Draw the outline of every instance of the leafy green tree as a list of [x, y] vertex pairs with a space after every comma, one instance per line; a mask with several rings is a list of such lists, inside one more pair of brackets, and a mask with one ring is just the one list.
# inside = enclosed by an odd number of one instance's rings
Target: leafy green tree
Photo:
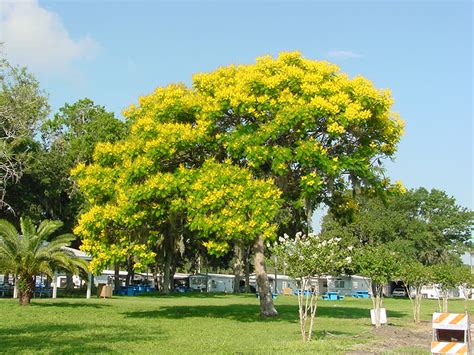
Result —
[[71, 181], [69, 174], [71, 168], [79, 162], [91, 162], [94, 146], [99, 142], [116, 141], [123, 137], [127, 129], [126, 124], [115, 118], [113, 113], [106, 111], [104, 107], [94, 104], [90, 99], [82, 99], [71, 105], [67, 104], [50, 120], [44, 121], [38, 132], [43, 136], [44, 142], [43, 146], [37, 143], [30, 150], [31, 158], [24, 165], [24, 173], [19, 182], [10, 188], [9, 202], [14, 209], [38, 221], [44, 218], [62, 220], [64, 223], [63, 230], [68, 232], [72, 230], [79, 212], [83, 206], [84, 200]]
[[322, 229], [324, 234], [342, 236], [354, 242], [358, 241], [362, 244], [384, 244], [410, 259], [418, 260], [425, 265], [435, 264], [449, 259], [453, 253], [458, 254], [462, 253], [470, 238], [471, 229], [474, 213], [469, 210], [456, 204], [455, 199], [447, 196], [445, 192], [434, 189], [428, 192], [424, 187], [400, 193], [390, 194], [385, 201], [379, 198], [357, 197], [357, 212], [353, 215], [353, 220], [343, 224], [331, 214], [324, 218]]
[[464, 300], [465, 313], [468, 314], [468, 305], [469, 299], [471, 299], [473, 294], [474, 284], [474, 274], [469, 266], [464, 265], [459, 267], [455, 272], [459, 274], [458, 281], [458, 285], [462, 291]]
[[461, 270], [459, 260], [453, 259], [447, 262], [437, 264], [432, 266], [433, 281], [435, 285], [436, 284], [440, 291], [439, 294], [439, 298], [441, 298], [442, 302], [439, 306], [439, 312], [448, 312], [448, 306], [449, 292], [461, 285], [464, 279], [464, 274]]
[[[299, 232], [295, 237], [290, 239], [288, 235], [279, 238], [278, 243], [275, 243], [270, 249], [273, 255], [276, 255], [279, 264], [285, 267], [289, 275], [299, 282], [300, 288], [298, 295], [300, 327], [303, 342], [311, 341], [315, 317], [317, 309], [317, 301], [319, 297], [319, 277], [329, 275], [338, 275], [351, 264], [352, 260], [351, 253], [352, 247], [341, 244], [341, 238], [322, 239], [320, 235], [314, 234], [305, 235]], [[311, 283], [315, 277], [318, 284], [314, 285]]]
[[365, 245], [357, 250], [354, 257], [354, 266], [357, 273], [370, 279], [369, 289], [372, 289], [372, 298], [375, 316], [375, 325], [377, 328], [381, 326], [380, 319], [380, 309], [382, 308], [383, 300], [383, 286], [398, 276], [400, 271], [400, 256], [386, 247], [380, 246]]
[[415, 323], [420, 323], [420, 313], [422, 297], [422, 293], [421, 292], [423, 287], [433, 282], [432, 269], [416, 261], [412, 261], [404, 260], [401, 264], [401, 268], [399, 276], [404, 284], [413, 307], [413, 317]]
[[29, 153], [33, 150], [35, 130], [47, 116], [49, 112], [49, 107], [46, 95], [40, 88], [37, 80], [27, 69], [10, 65], [5, 59], [0, 58], [0, 210], [14, 212], [11, 203], [14, 199], [6, 195], [10, 186], [19, 181], [24, 171], [26, 162], [31, 158]]
[[18, 283], [19, 295], [19, 301], [21, 305], [26, 305], [30, 303], [35, 287], [35, 277], [42, 272], [52, 277], [55, 270], [66, 270], [77, 274], [81, 270], [86, 270], [87, 266], [85, 261], [77, 258], [70, 252], [63, 248], [68, 246], [75, 237], [70, 234], [65, 234], [57, 236], [51, 236], [62, 226], [62, 222], [45, 220], [37, 227], [27, 218], [20, 218], [20, 224], [21, 230], [20, 234], [11, 223], [5, 220], [0, 220], [0, 270], [6, 273], [12, 273], [15, 278], [15, 284]]

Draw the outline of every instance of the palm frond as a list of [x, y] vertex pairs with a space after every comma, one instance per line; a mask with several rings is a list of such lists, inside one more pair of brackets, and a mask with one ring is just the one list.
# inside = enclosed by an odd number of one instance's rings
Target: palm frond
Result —
[[32, 221], [29, 217], [20, 217], [20, 226], [21, 232], [24, 237], [31, 237], [35, 235], [36, 235], [36, 230], [35, 226]]
[[43, 240], [45, 240], [60, 228], [63, 226], [63, 222], [56, 220], [45, 220], [43, 221], [42, 221], [37, 230], [37, 233], [39, 237]]
[[16, 239], [18, 236], [18, 232], [16, 228], [8, 221], [4, 219], [0, 219], [0, 238], [4, 240], [6, 239], [11, 240]]

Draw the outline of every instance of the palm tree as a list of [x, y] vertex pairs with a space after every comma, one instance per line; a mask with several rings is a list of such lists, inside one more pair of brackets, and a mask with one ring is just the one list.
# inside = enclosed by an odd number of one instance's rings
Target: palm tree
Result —
[[15, 283], [18, 283], [19, 299], [21, 305], [25, 305], [29, 304], [33, 294], [35, 286], [35, 276], [42, 273], [52, 277], [55, 270], [66, 270], [76, 274], [87, 268], [87, 263], [83, 260], [76, 257], [69, 251], [63, 248], [69, 245], [74, 238], [73, 234], [64, 234], [53, 237], [50, 236], [64, 224], [59, 221], [43, 220], [37, 228], [29, 218], [20, 218], [20, 225], [21, 233], [8, 221], [0, 219], [0, 271], [7, 273], [12, 273], [15, 277]]

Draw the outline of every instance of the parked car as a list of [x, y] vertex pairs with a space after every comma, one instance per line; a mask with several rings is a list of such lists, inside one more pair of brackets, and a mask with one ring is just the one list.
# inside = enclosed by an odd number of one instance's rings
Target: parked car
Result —
[[403, 288], [394, 288], [394, 290], [392, 292], [392, 297], [406, 297], [408, 296], [406, 290]]

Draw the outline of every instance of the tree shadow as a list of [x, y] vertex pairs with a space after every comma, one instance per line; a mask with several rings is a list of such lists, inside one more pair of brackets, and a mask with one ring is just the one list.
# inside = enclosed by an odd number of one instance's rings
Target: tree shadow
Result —
[[75, 302], [59, 301], [61, 302], [54, 302], [49, 301], [51, 302], [35, 302], [30, 304], [29, 307], [33, 307], [48, 308], [48, 307], [55, 308], [55, 307], [62, 308], [93, 308], [98, 309], [106, 307], [110, 307], [110, 305], [108, 304], [91, 303], [83, 302], [79, 303]]
[[[158, 309], [146, 311], [136, 311], [121, 313], [127, 318], [157, 318], [174, 319], [197, 318], [205, 318], [228, 319], [246, 323], [249, 322], [282, 322], [295, 323], [299, 322], [298, 309], [298, 305], [277, 305], [276, 308], [279, 314], [277, 317], [265, 318], [259, 316], [260, 309], [258, 304], [228, 304], [226, 305], [204, 305], [182, 306], [165, 306]], [[318, 306], [316, 317], [347, 319], [370, 319], [370, 311], [366, 308], [326, 306]], [[406, 312], [392, 311], [387, 311], [389, 317], [400, 318], [404, 316]]]
[[[370, 308], [349, 307], [345, 306], [329, 305], [324, 305], [318, 304], [317, 317], [338, 318], [353, 319], [370, 318]], [[396, 311], [387, 309], [387, 317], [399, 318], [403, 318], [408, 312]]]
[[[157, 292], [149, 292], [145, 293], [141, 293], [134, 297], [165, 298], [163, 299], [178, 298], [184, 298], [203, 299], [210, 298], [214, 299], [221, 298], [225, 298], [229, 295], [224, 293], [220, 293], [192, 292], [187, 292], [183, 293], [177, 292], [173, 292], [169, 294], [164, 294]], [[251, 294], [242, 294], [242, 296], [248, 296]], [[129, 295], [124, 297], [130, 297]]]
[[121, 313], [127, 318], [157, 318], [174, 319], [197, 318], [205, 318], [228, 319], [246, 323], [251, 322], [279, 322], [283, 321], [290, 322], [298, 322], [298, 316], [296, 307], [283, 305], [278, 307], [279, 317], [263, 318], [259, 315], [260, 310], [258, 304], [228, 304], [226, 305], [214, 305], [174, 306], [161, 307], [157, 310], [125, 312]]
[[1, 346], [2, 350], [8, 350], [8, 353], [34, 353], [54, 350], [55, 353], [95, 353], [114, 352], [118, 350], [112, 348], [107, 344], [114, 344], [118, 342], [132, 344], [138, 342], [163, 339], [164, 340], [169, 337], [153, 329], [153, 334], [137, 334], [135, 328], [130, 326], [125, 328], [123, 325], [105, 325], [96, 324], [75, 323], [73, 324], [31, 324], [0, 329]]

